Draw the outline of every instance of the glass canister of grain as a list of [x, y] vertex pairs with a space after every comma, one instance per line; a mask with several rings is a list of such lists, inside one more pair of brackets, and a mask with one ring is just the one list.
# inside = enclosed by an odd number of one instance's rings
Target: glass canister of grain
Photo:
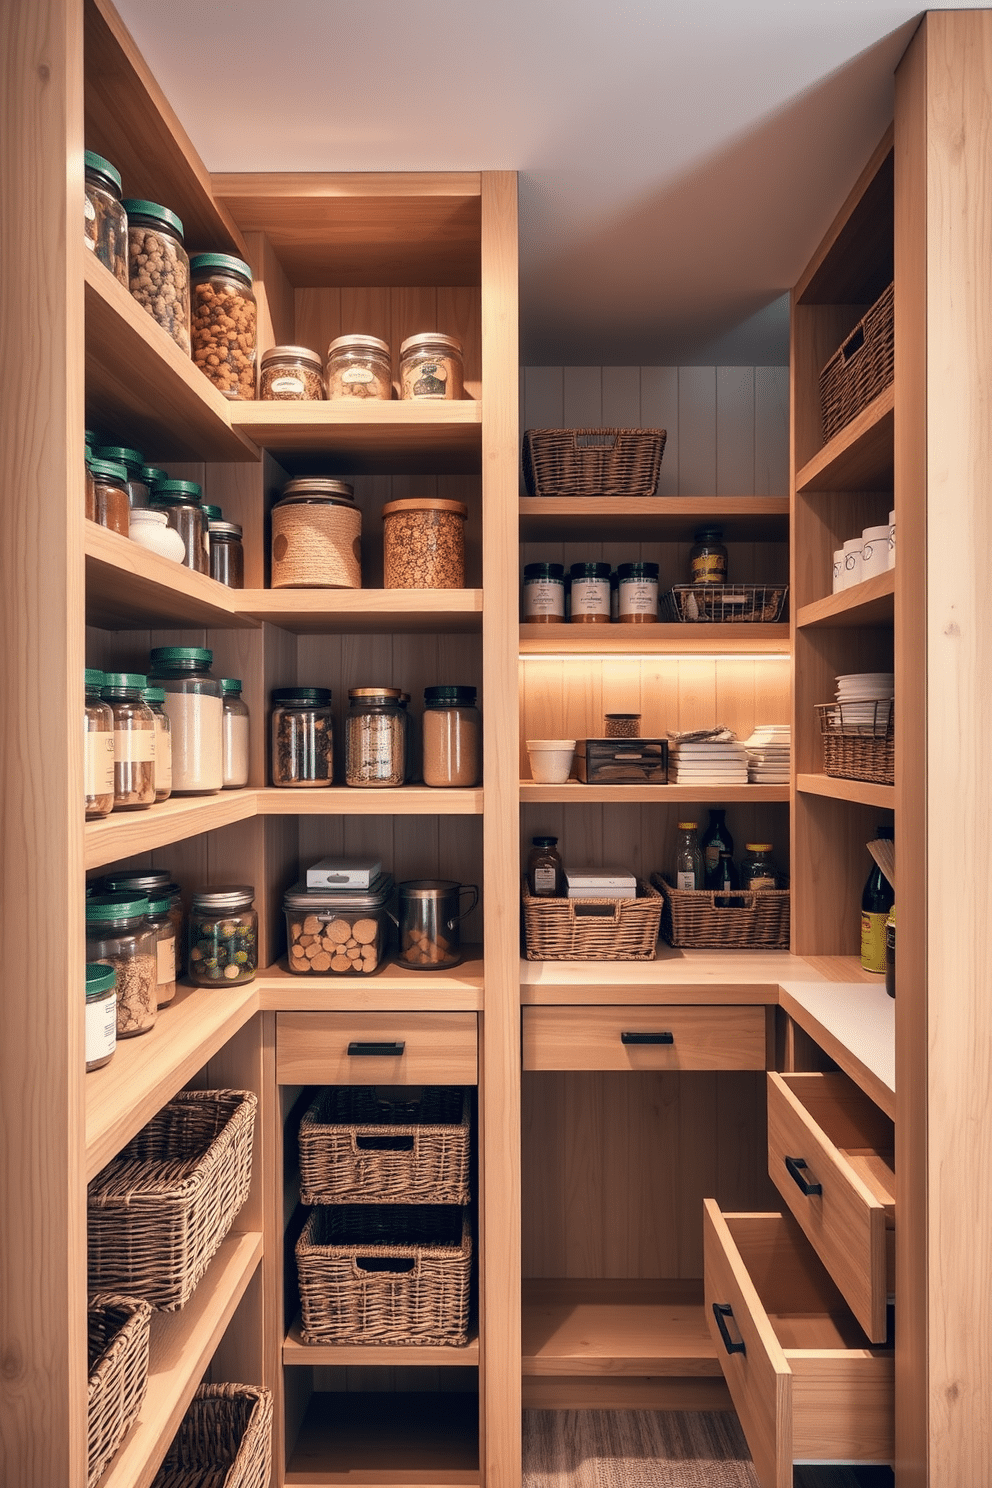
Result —
[[279, 787], [324, 787], [333, 784], [333, 738], [332, 691], [324, 688], [295, 686], [275, 689], [272, 694], [272, 784]]
[[84, 728], [85, 732], [84, 775], [85, 815], [87, 820], [102, 818], [110, 814], [114, 807], [115, 765], [114, 716], [111, 706], [101, 697], [106, 675], [101, 670], [86, 668], [85, 676]]
[[694, 544], [690, 550], [690, 581], [694, 584], [724, 584], [728, 582], [728, 556], [726, 547], [722, 543], [722, 528], [713, 527], [698, 530], [694, 535]]
[[221, 679], [223, 714], [223, 787], [227, 789], [244, 787], [248, 784], [250, 759], [249, 752], [250, 714], [242, 698], [242, 680], [232, 678]]
[[244, 587], [244, 569], [243, 530], [240, 524], [228, 521], [211, 519], [208, 524], [210, 547], [210, 572], [213, 579], [229, 587], [240, 589]]
[[129, 810], [149, 807], [155, 803], [155, 742], [156, 732], [154, 715], [141, 696], [148, 681], [143, 674], [104, 673], [103, 699], [111, 706], [114, 720], [114, 810]]
[[190, 910], [189, 975], [199, 985], [209, 986], [224, 983], [240, 984], [252, 981], [257, 968], [258, 918], [254, 905], [254, 888], [250, 885], [204, 887], [193, 893]]
[[271, 588], [361, 588], [361, 513], [355, 504], [353, 486], [327, 477], [301, 477], [288, 482], [271, 512]]
[[250, 265], [238, 258], [224, 253], [200, 253], [190, 259], [191, 309], [191, 352], [194, 363], [224, 396], [233, 400], [253, 400], [255, 396], [256, 364], [257, 310]]
[[382, 511], [384, 542], [384, 589], [456, 589], [465, 587], [464, 532], [468, 509], [463, 502], [439, 498], [407, 498], [385, 503]]
[[523, 601], [523, 622], [534, 624], [564, 623], [565, 614], [565, 592], [564, 565], [552, 562], [536, 562], [526, 564], [524, 568]]
[[407, 749], [408, 716], [401, 704], [401, 690], [387, 687], [349, 689], [349, 712], [345, 721], [345, 784], [354, 787], [395, 787], [404, 784]]
[[128, 223], [128, 282], [132, 297], [164, 329], [186, 354], [190, 354], [190, 317], [189, 260], [184, 246], [183, 225], [180, 218], [166, 207], [141, 199], [126, 199], [123, 203]]
[[116, 975], [117, 1009], [116, 1035], [118, 1039], [132, 1037], [148, 1032], [155, 1025], [157, 1014], [157, 961], [155, 933], [148, 924], [148, 901], [146, 897], [126, 891], [95, 895], [87, 899], [85, 909], [87, 941], [86, 950], [87, 962], [101, 962], [114, 968]]
[[165, 692], [164, 707], [171, 725], [172, 755], [172, 792], [179, 795], [211, 794], [221, 791], [223, 783], [222, 701], [220, 685], [210, 672], [213, 654], [209, 648], [170, 646], [154, 648], [150, 654], [153, 685]]
[[323, 401], [325, 394], [322, 365], [317, 353], [305, 347], [285, 345], [270, 348], [261, 356], [258, 393], [260, 401]]
[[113, 1056], [116, 1048], [116, 970], [102, 962], [86, 963], [85, 976], [85, 1067], [88, 1072], [104, 1067]]
[[128, 226], [121, 193], [122, 183], [120, 174], [112, 164], [96, 152], [86, 150], [84, 154], [85, 188], [84, 207], [84, 239], [86, 246], [124, 286], [128, 287]]
[[153, 713], [156, 728], [155, 749], [155, 800], [158, 804], [168, 799], [172, 790], [172, 748], [170, 719], [164, 708], [165, 692], [160, 688], [149, 687], [144, 689], [142, 696]]
[[424, 782], [427, 786], [465, 788], [475, 786], [481, 780], [481, 718], [476, 704], [477, 690], [473, 686], [444, 685], [425, 688], [424, 695], [422, 770]]
[[166, 511], [170, 525], [178, 532], [183, 541], [185, 552], [184, 565], [197, 572], [210, 574], [209, 538], [206, 520], [203, 515], [200, 484], [191, 481], [167, 479], [156, 484], [151, 495], [151, 509]]
[[166, 894], [161, 897], [149, 897], [148, 924], [155, 936], [156, 952], [156, 995], [158, 1008], [168, 1005], [174, 999], [176, 992], [177, 960], [176, 955], [176, 929], [172, 913], [171, 897]]
[[126, 467], [116, 462], [103, 460], [92, 457], [89, 462], [89, 469], [94, 482], [93, 499], [94, 518], [97, 523], [125, 536], [129, 536], [129, 519], [130, 511]]
[[463, 397], [463, 363], [461, 343], [455, 338], [436, 332], [423, 332], [407, 338], [401, 343], [399, 372], [402, 399], [422, 401], [458, 400]]
[[386, 341], [366, 334], [349, 334], [334, 339], [328, 346], [326, 364], [326, 386], [328, 400], [390, 400], [392, 396], [391, 363], [390, 348]]

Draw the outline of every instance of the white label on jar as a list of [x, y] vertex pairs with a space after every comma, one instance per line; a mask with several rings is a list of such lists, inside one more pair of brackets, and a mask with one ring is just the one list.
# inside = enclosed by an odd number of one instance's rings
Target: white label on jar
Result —
[[524, 611], [525, 619], [537, 615], [554, 615], [564, 618], [564, 585], [562, 581], [530, 578], [525, 580], [524, 589]]
[[172, 762], [171, 739], [163, 720], [156, 716], [155, 786], [157, 791], [167, 789], [171, 792], [172, 782]]
[[599, 614], [610, 615], [610, 584], [608, 579], [586, 578], [572, 579], [571, 590], [571, 614]]
[[96, 216], [95, 206], [88, 195], [84, 199], [84, 213], [86, 218], [91, 221], [95, 220]]
[[116, 763], [137, 763], [155, 761], [155, 729], [128, 730], [115, 730], [114, 736], [115, 750]]
[[374, 379], [374, 374], [371, 369], [358, 366], [352, 366], [345, 369], [341, 374], [341, 382], [347, 384], [364, 384], [371, 383]]
[[108, 732], [87, 732], [85, 737], [84, 774], [84, 790], [87, 797], [114, 795], [115, 734]]
[[299, 376], [282, 375], [271, 380], [271, 390], [276, 393], [290, 393], [302, 395], [305, 391], [304, 381]]
[[223, 711], [221, 699], [207, 694], [167, 692], [164, 706], [171, 723], [173, 790], [178, 793], [189, 792], [193, 793], [219, 791], [223, 783]]
[[115, 991], [105, 998], [95, 999], [87, 999], [85, 1022], [85, 1063], [90, 1064], [113, 1053], [116, 1047], [116, 1009], [117, 999]]
[[174, 982], [176, 978], [176, 943], [174, 935], [157, 941], [157, 982], [159, 986]]
[[680, 872], [677, 873], [677, 888], [680, 890], [696, 890], [696, 885], [695, 872]]
[[658, 585], [656, 580], [622, 579], [619, 585], [619, 614], [657, 614]]
[[553, 894], [556, 884], [556, 873], [554, 868], [546, 866], [534, 868], [534, 882], [535, 890], [539, 893]]

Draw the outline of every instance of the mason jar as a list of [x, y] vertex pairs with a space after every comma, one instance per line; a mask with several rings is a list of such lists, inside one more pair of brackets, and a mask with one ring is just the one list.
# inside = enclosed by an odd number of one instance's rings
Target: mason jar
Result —
[[162, 1008], [174, 1000], [176, 993], [177, 961], [176, 954], [176, 927], [172, 911], [172, 899], [168, 893], [160, 897], [149, 896], [148, 924], [155, 936], [156, 952], [156, 987], [157, 1007]]
[[332, 690], [316, 687], [276, 688], [272, 694], [272, 784], [281, 787], [324, 787], [333, 784], [333, 718], [331, 708]]
[[242, 698], [242, 683], [240, 679], [226, 678], [220, 680], [222, 694], [223, 718], [223, 785], [224, 789], [245, 787], [248, 783], [250, 762], [249, 749], [250, 717], [248, 709]]
[[425, 711], [423, 717], [422, 775], [425, 785], [433, 787], [470, 787], [479, 783], [481, 776], [481, 719], [476, 703], [477, 692], [474, 686], [444, 686], [426, 687], [424, 694]]
[[328, 347], [326, 366], [326, 386], [328, 400], [389, 400], [393, 395], [390, 350], [388, 343], [371, 335], [351, 334], [333, 339]]
[[187, 355], [190, 351], [190, 318], [189, 261], [184, 246], [182, 222], [177, 215], [164, 206], [141, 199], [126, 199], [123, 204], [128, 223], [129, 288], [132, 296], [172, 338]]
[[125, 470], [130, 510], [149, 506], [150, 489], [144, 479], [144, 460], [142, 454], [133, 448], [121, 446], [98, 446], [93, 453], [97, 459], [114, 462], [124, 466]]
[[191, 305], [191, 346], [194, 363], [225, 397], [235, 400], [253, 400], [255, 396], [257, 309], [250, 266], [239, 258], [223, 253], [201, 253], [190, 259]]
[[173, 924], [177, 954], [177, 971], [181, 974], [185, 941], [183, 933], [184, 919], [180, 886], [172, 880], [171, 872], [167, 869], [146, 868], [108, 875], [103, 884], [107, 892], [129, 891], [133, 896], [142, 895], [151, 900], [168, 899], [170, 918]]
[[408, 717], [401, 704], [401, 689], [371, 687], [349, 689], [349, 711], [345, 721], [345, 771], [346, 785], [354, 787], [394, 787], [404, 785], [406, 767]]
[[221, 791], [223, 783], [223, 713], [220, 684], [210, 673], [213, 655], [209, 648], [169, 646], [155, 648], [150, 652], [151, 684], [164, 691], [164, 707], [170, 721], [172, 749], [172, 792], [179, 795], [211, 794]]
[[210, 571], [212, 579], [229, 587], [240, 589], [244, 587], [244, 554], [242, 542], [243, 528], [237, 523], [210, 519], [209, 524], [210, 558]]
[[258, 916], [253, 906], [254, 888], [249, 885], [204, 887], [193, 894], [190, 907], [189, 976], [195, 983], [206, 986], [228, 983], [244, 983], [253, 980], [257, 967]]
[[127, 484], [127, 472], [125, 467], [117, 462], [101, 460], [92, 456], [88, 466], [94, 482], [93, 503], [94, 521], [124, 536], [129, 536], [129, 514], [130, 508]]
[[455, 338], [436, 332], [425, 332], [409, 337], [400, 345], [400, 382], [402, 398], [420, 401], [460, 400], [463, 396], [463, 365], [461, 344]]
[[323, 370], [319, 355], [307, 348], [285, 345], [271, 348], [261, 356], [258, 395], [261, 401], [322, 401], [325, 397]]
[[154, 717], [156, 730], [155, 745], [155, 800], [157, 804], [168, 799], [172, 790], [172, 748], [170, 719], [164, 708], [165, 692], [160, 688], [149, 687], [143, 690], [143, 698], [151, 710]]
[[86, 900], [85, 911], [87, 937], [86, 956], [88, 963], [100, 962], [113, 967], [116, 973], [117, 1011], [117, 1038], [127, 1038], [146, 1033], [154, 1026], [157, 1014], [157, 963], [155, 934], [147, 921], [148, 901], [146, 897], [125, 891], [94, 895]]
[[124, 286], [128, 287], [128, 222], [121, 195], [121, 175], [110, 162], [95, 152], [87, 150], [84, 154], [85, 188], [84, 205], [84, 239], [86, 246]]
[[96, 669], [86, 669], [84, 713], [85, 741], [84, 768], [85, 815], [87, 820], [102, 818], [110, 814], [114, 807], [115, 765], [114, 716], [112, 707], [101, 698], [105, 679], [104, 673]]
[[210, 574], [209, 537], [201, 503], [201, 488], [197, 482], [168, 479], [156, 483], [151, 496], [151, 507], [166, 512], [170, 526], [178, 532], [183, 541], [185, 550], [184, 565], [197, 572]]
[[148, 808], [155, 803], [155, 749], [156, 729], [154, 715], [141, 696], [148, 681], [143, 674], [104, 673], [103, 699], [111, 706], [114, 722], [114, 810]]
[[85, 974], [85, 1070], [89, 1072], [105, 1066], [113, 1056], [116, 1048], [116, 970], [102, 962], [86, 963]]

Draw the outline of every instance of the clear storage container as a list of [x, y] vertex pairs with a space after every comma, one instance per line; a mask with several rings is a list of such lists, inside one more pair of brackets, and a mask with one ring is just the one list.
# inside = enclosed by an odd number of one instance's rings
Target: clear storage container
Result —
[[93, 482], [93, 519], [98, 523], [124, 536], [129, 536], [129, 502], [126, 467], [116, 462], [106, 461], [91, 457], [89, 467]]
[[188, 968], [190, 978], [199, 985], [238, 984], [253, 980], [257, 967], [258, 917], [253, 905], [255, 891], [251, 885], [204, 887], [194, 893], [191, 900]]
[[169, 523], [181, 536], [185, 550], [184, 565], [203, 574], [210, 574], [209, 535], [201, 504], [201, 488], [197, 482], [167, 479], [156, 483], [151, 496], [152, 508], [166, 512]]
[[271, 348], [262, 355], [259, 382], [259, 399], [263, 401], [322, 401], [325, 396], [323, 370], [320, 358], [317, 353], [307, 348], [286, 345]]
[[102, 962], [86, 963], [85, 976], [85, 1067], [88, 1072], [104, 1067], [113, 1056], [116, 1048], [116, 970]]
[[389, 343], [365, 334], [352, 334], [339, 337], [331, 342], [327, 351], [326, 374], [327, 397], [331, 400], [389, 400], [392, 396], [391, 363]]
[[210, 556], [210, 572], [212, 578], [228, 587], [240, 589], [244, 588], [244, 568], [243, 531], [240, 524], [219, 520], [210, 520], [208, 524]]
[[456, 589], [465, 587], [464, 546], [464, 531], [468, 508], [463, 502], [440, 498], [405, 498], [387, 503], [382, 510], [384, 538], [384, 588]]
[[210, 794], [221, 791], [223, 784], [223, 712], [220, 683], [210, 673], [213, 654], [207, 647], [155, 647], [150, 654], [153, 685], [165, 692], [164, 707], [171, 725], [172, 757], [172, 792], [178, 795]]
[[272, 735], [272, 784], [281, 787], [323, 787], [333, 784], [333, 723], [331, 690], [317, 687], [293, 687], [273, 690]]
[[172, 910], [172, 900], [169, 894], [159, 897], [149, 897], [148, 925], [154, 931], [156, 947], [156, 992], [158, 1009], [165, 1006], [174, 999], [176, 992], [177, 965], [176, 960], [176, 928]]
[[426, 687], [424, 695], [422, 770], [424, 784], [433, 787], [470, 787], [478, 784], [481, 777], [481, 718], [476, 703], [476, 688], [469, 686], [445, 686]]
[[463, 396], [463, 370], [462, 347], [458, 339], [436, 332], [427, 332], [414, 335], [403, 341], [400, 350], [400, 381], [402, 398], [420, 401], [460, 400]]
[[400, 688], [369, 688], [349, 689], [349, 712], [345, 721], [345, 777], [347, 785], [357, 787], [395, 787], [404, 784], [406, 770], [408, 717], [402, 705]]
[[186, 354], [190, 353], [190, 317], [189, 262], [184, 246], [182, 222], [177, 215], [164, 206], [141, 199], [126, 199], [123, 204], [128, 220], [128, 241], [129, 287], [133, 297], [173, 339]]
[[124, 286], [128, 287], [128, 222], [121, 195], [121, 175], [110, 162], [95, 152], [86, 150], [84, 154], [85, 188], [84, 207], [84, 240], [87, 247]]
[[249, 749], [250, 718], [249, 711], [242, 698], [242, 683], [240, 679], [226, 678], [221, 680], [223, 715], [223, 788], [241, 788], [248, 784], [250, 764]]
[[146, 688], [143, 693], [143, 699], [151, 710], [154, 717], [156, 730], [154, 771], [155, 787], [155, 802], [159, 803], [168, 799], [172, 789], [172, 756], [171, 725], [169, 717], [164, 708], [165, 692], [160, 688]]
[[255, 396], [256, 364], [257, 312], [250, 266], [239, 258], [223, 253], [201, 253], [190, 259], [191, 307], [191, 346], [194, 363], [223, 395], [231, 399], [253, 400]]
[[126, 891], [95, 895], [87, 899], [85, 909], [87, 935], [86, 962], [100, 962], [113, 967], [116, 973], [117, 1014], [116, 1031], [118, 1038], [126, 1038], [146, 1033], [154, 1026], [157, 1015], [157, 962], [155, 933], [148, 924], [148, 899]]
[[115, 763], [114, 719], [112, 707], [101, 697], [106, 675], [98, 669], [86, 669], [84, 715], [85, 734], [84, 773], [85, 813], [87, 820], [102, 818], [110, 814], [114, 807]]
[[103, 699], [111, 706], [114, 723], [114, 810], [148, 808], [155, 803], [155, 745], [156, 729], [154, 715], [141, 696], [148, 682], [143, 674], [104, 673]]
[[181, 974], [184, 958], [185, 938], [183, 934], [184, 919], [180, 886], [172, 880], [170, 869], [147, 868], [108, 875], [103, 885], [107, 892], [129, 892], [134, 896], [142, 896], [157, 900], [167, 898], [169, 902], [169, 913], [174, 930], [177, 958], [177, 970]]
[[149, 503], [150, 489], [144, 478], [144, 460], [141, 452], [129, 447], [100, 445], [93, 450], [94, 458], [119, 464], [125, 468], [130, 510], [147, 507]]
[[390, 922], [387, 911], [393, 894], [394, 884], [391, 875], [381, 873], [367, 890], [308, 890], [304, 880], [285, 893], [283, 904], [286, 919], [289, 969], [299, 975], [369, 975], [386, 961], [389, 942]]

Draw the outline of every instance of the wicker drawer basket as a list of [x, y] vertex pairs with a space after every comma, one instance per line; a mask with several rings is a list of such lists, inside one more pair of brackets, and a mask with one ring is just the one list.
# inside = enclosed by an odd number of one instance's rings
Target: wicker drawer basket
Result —
[[655, 956], [662, 906], [661, 895], [650, 885], [638, 879], [636, 900], [607, 899], [576, 900], [532, 896], [524, 879], [523, 890], [524, 928], [527, 960], [651, 960]]
[[[845, 716], [845, 705], [840, 703], [818, 705], [824, 760], [824, 773], [829, 776], [886, 785], [895, 783], [894, 707], [888, 700], [876, 703], [873, 722], [851, 722], [852, 713]], [[860, 719], [863, 715], [856, 713], [854, 717]]]
[[560, 497], [605, 496], [630, 497], [655, 495], [667, 432], [659, 429], [599, 429], [533, 429], [525, 431], [523, 447], [523, 464], [526, 489], [530, 495]]
[[144, 1300], [105, 1293], [92, 1297], [88, 1309], [88, 1456], [87, 1488], [93, 1488], [139, 1414], [147, 1386], [151, 1307]]
[[405, 1099], [405, 1088], [396, 1086], [394, 1096], [381, 1087], [343, 1086], [323, 1089], [306, 1111], [299, 1129], [300, 1186], [302, 1204], [465, 1204], [469, 1203], [470, 1109], [468, 1092], [458, 1087], [425, 1086], [417, 1099]]
[[463, 1345], [467, 1342], [471, 1276], [472, 1248], [468, 1211], [463, 1208], [428, 1206], [343, 1206], [312, 1209], [295, 1248], [302, 1310], [302, 1339], [304, 1343]]
[[89, 1284], [91, 1291], [113, 1291], [144, 1298], [157, 1310], [174, 1311], [185, 1305], [247, 1197], [251, 1180], [252, 1146], [257, 1098], [251, 1091], [179, 1091], [91, 1182], [88, 1194]]
[[269, 1488], [271, 1473], [272, 1397], [269, 1391], [261, 1387], [236, 1384], [200, 1385], [161, 1466], [151, 1488]]
[[[790, 941], [790, 890], [771, 890], [716, 892], [674, 889], [661, 875], [653, 874], [652, 881], [661, 892], [664, 901], [661, 919], [661, 934], [666, 943], [679, 949], [788, 949]], [[716, 898], [732, 900], [732, 906], [716, 905]]]
[[875, 399], [894, 379], [894, 285], [890, 284], [877, 301], [862, 318], [820, 373], [820, 390], [824, 439], [826, 443]]

